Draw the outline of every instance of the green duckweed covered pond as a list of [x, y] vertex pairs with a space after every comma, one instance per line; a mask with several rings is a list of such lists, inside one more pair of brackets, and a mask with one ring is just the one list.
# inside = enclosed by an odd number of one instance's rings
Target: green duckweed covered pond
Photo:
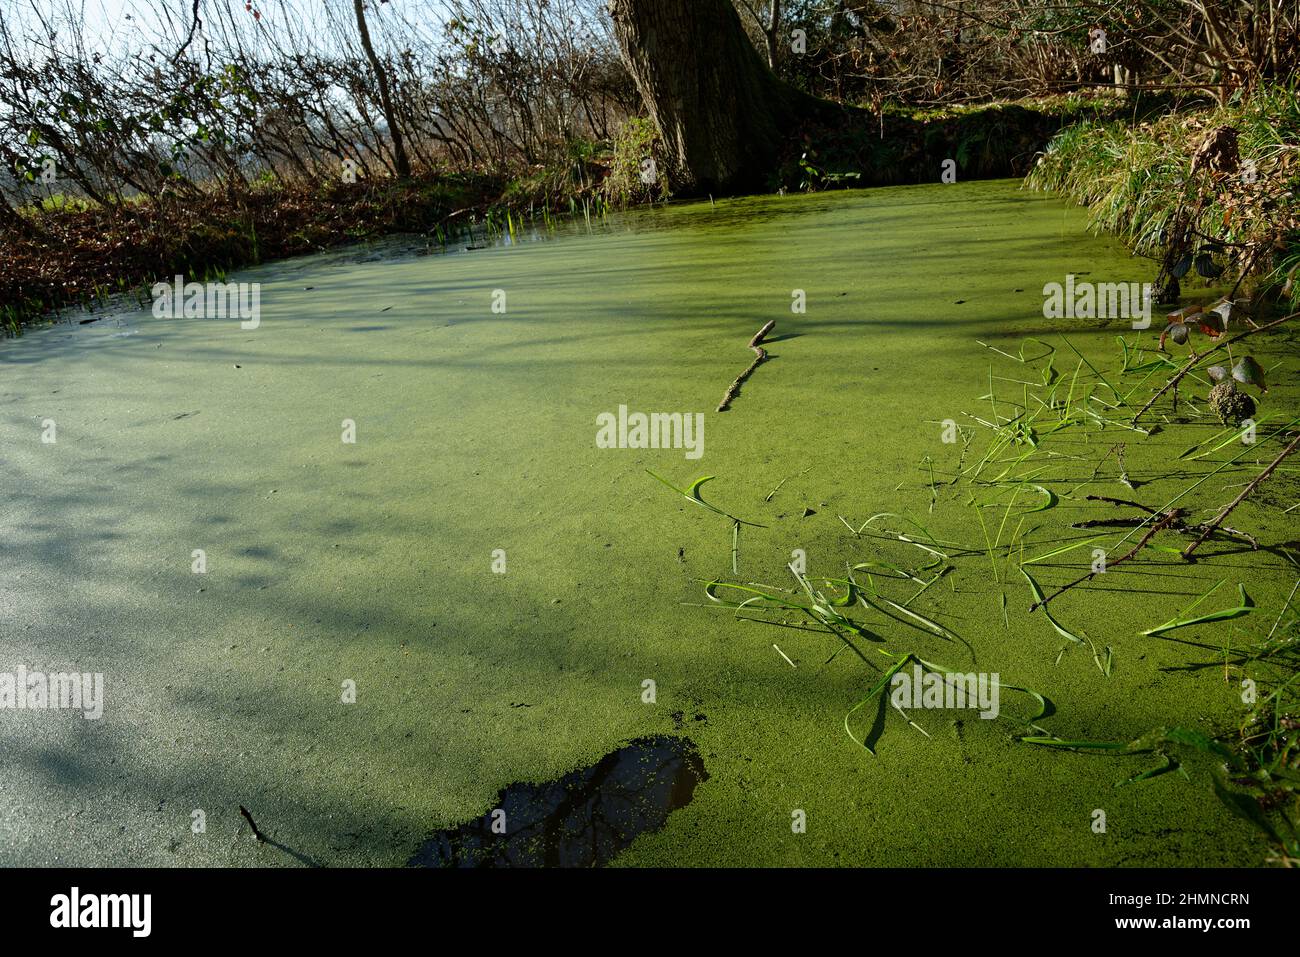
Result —
[[[1163, 374], [1121, 371], [1119, 336], [1152, 352], [1157, 328], [1135, 334], [1124, 321], [1044, 320], [1042, 285], [1075, 276], [1145, 282], [1151, 270], [1110, 241], [1085, 235], [1083, 213], [1006, 181], [710, 202], [645, 212], [550, 241], [431, 256], [385, 257], [352, 250], [250, 269], [229, 278], [262, 284], [259, 329], [230, 320], [160, 320], [132, 308], [85, 326], [58, 325], [0, 345], [0, 436], [7, 486], [0, 508], [0, 666], [104, 673], [104, 716], [4, 711], [0, 862], [25, 865], [403, 865], [432, 833], [487, 814], [507, 785], [556, 780], [637, 738], [688, 735], [708, 772], [686, 804], [615, 857], [624, 865], [1253, 865], [1266, 859], [1268, 841], [1213, 796], [1210, 757], [1183, 748], [1177, 770], [1117, 787], [1163, 760], [1025, 744], [1023, 735], [1127, 742], [1166, 726], [1220, 734], [1243, 720], [1239, 669], [1224, 670], [1232, 647], [1264, 637], [1295, 581], [1294, 471], [1284, 470], [1228, 522], [1259, 537], [1261, 550], [1216, 537], [1193, 564], [1155, 550], [1051, 601], [1053, 618], [1084, 642], [1069, 642], [1037, 611], [1020, 563], [1096, 536], [1112, 549], [1129, 529], [1070, 529], [1071, 522], [1133, 514], [1084, 497], [1104, 494], [1160, 507], [1244, 447], [1177, 458], [1222, 430], [1204, 417], [1177, 424], [1166, 402], [1133, 433], [1115, 393], [1147, 398]], [[786, 565], [799, 549], [810, 581], [853, 574], [880, 611], [858, 606], [861, 657], [802, 616], [711, 604], [704, 581], [801, 589]], [[897, 711], [859, 703], [904, 653], [1031, 690], [1047, 702], [1004, 689], [999, 720], [950, 711]], [[704, 450], [597, 448], [597, 415], [630, 411], [704, 413]], [[1261, 437], [1294, 418], [1296, 361], [1281, 335], [1254, 350], [1275, 385], [1260, 404]], [[1277, 453], [1266, 438], [1183, 500], [1205, 520]], [[1145, 636], [1223, 582], [1192, 614], [1232, 607], [1243, 584], [1256, 609], [1237, 618]], [[975, 474], [996, 435], [977, 420], [1010, 419], [1017, 405], [1034, 410], [1037, 444], [1006, 444]], [[1024, 566], [1048, 593], [1088, 570], [1090, 545]], [[730, 523], [664, 488], [647, 469], [682, 487], [711, 474], [703, 497], [745, 520], [734, 575]], [[726, 414], [713, 412], [729, 382], [750, 362], [749, 337], [776, 318], [769, 353]], [[240, 804], [277, 843], [250, 842]], [[1130, 490], [1106, 450], [1123, 441]], [[970, 444], [942, 442], [944, 420], [959, 424]], [[806, 314], [791, 314], [792, 290], [806, 292]], [[1179, 416], [1204, 408], [1195, 386]]]

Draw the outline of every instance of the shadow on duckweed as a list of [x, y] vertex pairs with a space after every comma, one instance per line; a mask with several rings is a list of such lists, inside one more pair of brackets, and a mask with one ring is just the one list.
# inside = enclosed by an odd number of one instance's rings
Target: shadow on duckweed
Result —
[[[697, 748], [689, 739], [665, 736], [638, 738], [591, 765], [544, 784], [516, 783], [500, 792], [493, 813], [433, 835], [408, 862], [409, 867], [480, 867], [513, 866], [589, 867], [605, 865], [641, 834], [661, 829], [672, 812], [690, 803], [697, 785], [708, 778]], [[504, 833], [493, 833], [494, 819], [499, 821], [504, 810]]]

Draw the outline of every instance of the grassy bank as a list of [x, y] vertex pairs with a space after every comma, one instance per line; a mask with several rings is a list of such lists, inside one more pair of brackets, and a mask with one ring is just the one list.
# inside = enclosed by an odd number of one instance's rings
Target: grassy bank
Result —
[[[1225, 272], [1217, 279], [1234, 283], [1245, 275], [1260, 295], [1281, 296], [1300, 305], [1300, 291], [1292, 281], [1300, 264], [1300, 209], [1296, 206], [1300, 184], [1300, 102], [1294, 89], [1275, 88], [1261, 92], [1246, 102], [1197, 111], [1175, 113], [1137, 124], [1090, 119], [1074, 124], [1057, 135], [1027, 178], [1033, 188], [1060, 192], [1088, 208], [1091, 228], [1116, 234], [1137, 253], [1160, 261], [1168, 252], [1182, 214], [1186, 219], [1192, 244], [1209, 251]], [[1236, 158], [1216, 165], [1196, 164], [1197, 153], [1212, 132], [1226, 127], [1235, 132]]]

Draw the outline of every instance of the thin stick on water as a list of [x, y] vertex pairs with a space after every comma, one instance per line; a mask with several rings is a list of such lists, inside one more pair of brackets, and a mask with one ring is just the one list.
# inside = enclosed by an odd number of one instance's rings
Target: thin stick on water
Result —
[[775, 326], [775, 320], [769, 320], [749, 342], [749, 347], [755, 352], [755, 360], [731, 383], [717, 409], [718, 412], [726, 411], [738, 393], [742, 384], [762, 362], [768, 358], [768, 354], [760, 345], [766, 336]]
[[1182, 554], [1184, 558], [1189, 558], [1196, 549], [1201, 544], [1217, 529], [1230, 513], [1276, 470], [1280, 463], [1300, 446], [1300, 434], [1298, 434], [1282, 452], [1231, 502], [1227, 505], [1209, 522], [1205, 524], [1203, 534], [1184, 549]]
[[[1159, 531], [1180, 520], [1183, 513], [1181, 509], [1172, 509], [1164, 514], [1162, 518], [1150, 527], [1146, 533], [1130, 551], [1115, 559], [1107, 561], [1105, 569], [1110, 570], [1137, 555]], [[1059, 588], [1055, 593], [1031, 604], [1029, 609], [1031, 613], [1038, 608], [1046, 605], [1061, 594], [1079, 585], [1089, 581], [1098, 574], [1100, 570], [1095, 570]]]
[[[778, 483], [776, 487], [772, 489], [764, 499], [765, 502], [770, 502], [774, 496], [786, 483], [791, 476], [786, 476]], [[797, 474], [800, 476], [804, 475], [814, 467], [810, 466]]]
[[266, 843], [267, 839], [257, 826], [249, 811], [243, 805], [239, 805], [239, 810], [241, 815], [247, 822], [252, 830], [253, 836], [259, 843]]

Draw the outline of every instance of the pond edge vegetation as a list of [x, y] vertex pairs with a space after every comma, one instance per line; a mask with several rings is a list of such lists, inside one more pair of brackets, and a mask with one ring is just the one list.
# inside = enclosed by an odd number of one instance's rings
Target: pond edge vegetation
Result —
[[[1067, 373], [1056, 367], [1057, 347], [1038, 338], [1025, 339], [1016, 353], [981, 343], [999, 363], [1018, 362], [1022, 369], [995, 375], [990, 364], [987, 410], [967, 414], [955, 470], [938, 469], [930, 459], [918, 464], [935, 505], [972, 509], [984, 540], [966, 543], [943, 539], [910, 515], [881, 512], [858, 524], [839, 516], [851, 539], [880, 548], [900, 544], [919, 553], [914, 563], [880, 556], [847, 559], [842, 576], [811, 575], [791, 562], [792, 586], [762, 584], [740, 574], [739, 527], [778, 528], [739, 518], [703, 499], [699, 489], [715, 476], [701, 477], [684, 489], [652, 471], [651, 476], [691, 502], [730, 521], [732, 578], [698, 579], [708, 608], [729, 611], [734, 620], [793, 630], [795, 643], [801, 633], [825, 634], [834, 641], [818, 667], [827, 668], [846, 650], [869, 669], [862, 696], [845, 704], [844, 735], [874, 758], [886, 737], [885, 719], [891, 706], [910, 729], [930, 739], [931, 733], [888, 694], [891, 681], [910, 663], [946, 684], [970, 678], [924, 648], [936, 639], [976, 661], [976, 649], [943, 621], [943, 609], [920, 611], [913, 605], [940, 582], [977, 581], [981, 589], [992, 587], [1003, 623], [1009, 629], [1008, 594], [1014, 602], [1012, 566], [1027, 585], [1025, 607], [1065, 642], [1055, 654], [1056, 665], [1072, 647], [1088, 650], [1102, 681], [1111, 677], [1119, 655], [1046, 607], [1056, 597], [1093, 579], [1098, 568], [1073, 578], [1046, 596], [1030, 566], [1069, 572], [1059, 559], [1120, 535], [1107, 550], [1106, 569], [1167, 554], [1190, 564], [1195, 548], [1210, 539], [1261, 547], [1254, 535], [1223, 525], [1224, 518], [1256, 490], [1300, 444], [1300, 416], [1261, 415], [1254, 445], [1242, 441], [1256, 426], [1231, 425], [1190, 446], [1178, 459], [1201, 470], [1169, 501], [1156, 505], [1080, 491], [1115, 481], [1135, 491], [1153, 477], [1128, 473], [1124, 442], [1140, 441], [1155, 431], [1130, 422], [1153, 406], [1138, 407], [1145, 393], [1154, 390], [1153, 400], [1174, 391], [1150, 383], [1185, 377], [1197, 359], [1182, 367], [1166, 352], [1143, 345], [1140, 336], [1118, 337], [1115, 366], [1104, 371], [1080, 355]], [[1279, 609], [1258, 608], [1242, 580], [1234, 582], [1236, 599], [1214, 599], [1230, 581], [1222, 577], [1167, 620], [1134, 630], [1137, 637], [1164, 640], [1168, 633], [1246, 619], [1249, 638], [1223, 637], [1222, 660], [1197, 667], [1222, 666], [1225, 682], [1239, 680], [1246, 709], [1239, 725], [1208, 732], [1177, 725], [1153, 728], [1126, 740], [1060, 736], [1047, 727], [1057, 708], [1044, 694], [1023, 685], [998, 684], [1035, 702], [1031, 714], [1005, 716], [1019, 726], [1012, 739], [1029, 746], [1123, 758], [1154, 757], [1158, 763], [1115, 778], [1114, 787], [1129, 787], [1175, 772], [1188, 780], [1193, 756], [1208, 760], [1209, 792], [1232, 813], [1250, 822], [1269, 841], [1269, 864], [1300, 867], [1300, 611], [1293, 602], [1300, 585], [1300, 559], [1288, 555], [1298, 579]], [[1225, 506], [1203, 523], [1186, 519], [1205, 504], [1189, 497], [1212, 477], [1248, 468], [1242, 460], [1251, 450], [1276, 445], [1282, 450]], [[1069, 524], [1084, 534], [1055, 547], [1052, 538], [1033, 546], [1039, 517], [1067, 500], [1090, 506], [1098, 516]], [[1085, 445], [1096, 466], [1084, 482], [1053, 475], [1054, 464], [1081, 458], [1052, 448], [1057, 435], [1102, 439]], [[1213, 424], [1215, 413], [1196, 396], [1183, 396], [1181, 420]], [[1176, 427], [1168, 402], [1151, 411], [1167, 427]], [[1170, 534], [1193, 538], [1184, 548], [1167, 544]], [[798, 666], [779, 646], [772, 646], [789, 665]], [[863, 710], [875, 716], [861, 729]], [[785, 479], [762, 500], [769, 504]], [[1119, 518], [1116, 507], [1137, 514]], [[1063, 334], [1062, 345], [1078, 353]], [[887, 594], [902, 585], [907, 593]]]

